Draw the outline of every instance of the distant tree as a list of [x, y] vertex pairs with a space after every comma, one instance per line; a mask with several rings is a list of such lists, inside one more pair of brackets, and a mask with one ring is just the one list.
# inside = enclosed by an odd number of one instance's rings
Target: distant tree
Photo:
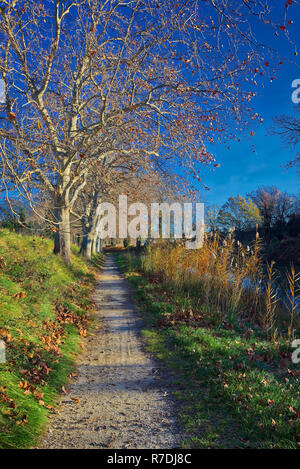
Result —
[[286, 226], [288, 234], [288, 235], [296, 237], [296, 236], [300, 235], [300, 198], [299, 196], [294, 198], [293, 205], [291, 209], [291, 211], [289, 215], [289, 219]]
[[205, 222], [207, 227], [210, 231], [215, 232], [218, 230], [219, 226], [219, 213], [220, 209], [218, 205], [215, 204], [210, 206], [206, 206], [206, 213]]
[[19, 232], [27, 226], [27, 216], [26, 209], [22, 203], [18, 200], [10, 200], [8, 201], [3, 201], [0, 205], [0, 223], [3, 228], [7, 228], [13, 231]]
[[125, 248], [129, 247], [130, 243], [130, 238], [128, 237], [126, 238], [124, 238], [123, 242], [124, 248]]
[[291, 195], [286, 192], [281, 192], [278, 197], [276, 207], [275, 205], [274, 222], [276, 224], [282, 224], [282, 225], [286, 224], [289, 219], [291, 216], [295, 207], [294, 201], [295, 197]]
[[[282, 115], [274, 118], [275, 125], [272, 129], [272, 133], [280, 135], [285, 143], [294, 148], [296, 148], [300, 141], [300, 118], [293, 116]], [[293, 160], [288, 163], [287, 167], [296, 167], [299, 175], [300, 173], [300, 153], [298, 152]]]
[[256, 204], [249, 198], [245, 198], [240, 195], [236, 197], [230, 197], [226, 203], [222, 206], [219, 212], [217, 222], [222, 228], [227, 230], [232, 227], [239, 231], [245, 231], [255, 227], [256, 224], [260, 224], [262, 220], [259, 210]]
[[283, 236], [283, 232], [287, 223], [291, 216], [293, 211], [293, 207], [295, 207], [295, 197], [286, 192], [282, 192], [275, 186], [263, 186], [247, 195], [251, 198], [251, 200], [258, 206], [263, 223], [264, 235], [267, 240], [271, 240], [271, 231], [276, 227], [277, 231]]
[[252, 201], [256, 204], [259, 209], [260, 214], [262, 218], [265, 234], [270, 235], [271, 226], [274, 224], [278, 203], [280, 193], [279, 189], [274, 186], [266, 187], [268, 186], [263, 186], [252, 192], [248, 194]]

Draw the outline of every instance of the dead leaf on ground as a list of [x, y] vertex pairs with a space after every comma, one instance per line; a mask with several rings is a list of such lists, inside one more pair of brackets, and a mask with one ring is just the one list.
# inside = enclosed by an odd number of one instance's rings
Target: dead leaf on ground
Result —
[[75, 397], [70, 398], [73, 399], [71, 400], [77, 404], [78, 404], [82, 401], [80, 400], [82, 399]]

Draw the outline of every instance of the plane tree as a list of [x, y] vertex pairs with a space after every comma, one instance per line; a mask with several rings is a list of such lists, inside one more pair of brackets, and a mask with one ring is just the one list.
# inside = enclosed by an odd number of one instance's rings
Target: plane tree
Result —
[[198, 180], [202, 164], [215, 162], [207, 146], [222, 135], [232, 138], [236, 130], [257, 115], [250, 110], [249, 103], [255, 93], [256, 78], [272, 69], [268, 57], [271, 53], [255, 37], [256, 23], [275, 24], [270, 20], [272, 12], [265, 1], [250, 1], [204, 0], [200, 2], [189, 0], [177, 3], [134, 0], [57, 0], [50, 2], [31, 0], [2, 0], [0, 4], [0, 70], [5, 87], [5, 101], [0, 120], [0, 149], [2, 180], [6, 190], [10, 184], [25, 197], [35, 211], [35, 198], [41, 190], [53, 199], [53, 214], [48, 221], [58, 229], [56, 250], [70, 264], [70, 240], [72, 211], [89, 178], [104, 159], [116, 154], [135, 157], [137, 152], [151, 164], [153, 160], [173, 160], [181, 171], [189, 172]]

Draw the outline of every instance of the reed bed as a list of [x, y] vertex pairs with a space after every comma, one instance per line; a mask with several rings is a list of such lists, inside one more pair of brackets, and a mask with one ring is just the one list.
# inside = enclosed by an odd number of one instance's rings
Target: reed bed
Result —
[[235, 239], [231, 232], [225, 237], [218, 233], [206, 235], [202, 249], [187, 250], [183, 242], [162, 241], [158, 243], [149, 245], [142, 259], [142, 268], [144, 272], [157, 277], [163, 282], [169, 285], [177, 293], [182, 296], [187, 296], [197, 303], [202, 311], [214, 318], [231, 322], [244, 321], [249, 321], [256, 324], [264, 329], [271, 340], [275, 343], [279, 335], [284, 334], [291, 342], [299, 323], [299, 278], [293, 266], [286, 272], [284, 286], [274, 263], [264, 263], [262, 253], [262, 242], [257, 232], [256, 240], [250, 245], [245, 246]]

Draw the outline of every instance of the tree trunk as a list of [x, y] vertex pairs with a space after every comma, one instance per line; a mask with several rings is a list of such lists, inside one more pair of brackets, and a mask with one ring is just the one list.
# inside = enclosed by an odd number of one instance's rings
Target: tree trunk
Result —
[[57, 229], [56, 233], [55, 231], [54, 246], [53, 253], [57, 255], [58, 254], [60, 254], [60, 245], [59, 230]]
[[87, 233], [85, 252], [85, 256], [87, 259], [91, 259], [92, 255], [96, 253], [96, 242], [95, 233], [92, 231], [91, 231]]
[[92, 245], [92, 237], [91, 239], [90, 234], [88, 234], [86, 241], [85, 250], [84, 254], [86, 258], [90, 260], [91, 259], [92, 251], [91, 249]]
[[[57, 255], [58, 254], [60, 254], [60, 244], [59, 235], [59, 231], [57, 227], [56, 225], [56, 228], [54, 242], [54, 246], [53, 253]], [[54, 211], [54, 217], [56, 222], [58, 223], [59, 221], [59, 212], [57, 208], [55, 208]]]
[[71, 265], [71, 240], [70, 217], [70, 213], [69, 209], [59, 193], [55, 201], [55, 208], [54, 210], [55, 220], [58, 225], [58, 229], [55, 234], [54, 247], [54, 254], [60, 254], [63, 259], [67, 265]]
[[88, 233], [85, 225], [83, 223], [82, 232], [82, 236], [80, 248], [80, 253], [84, 255], [85, 256], [87, 240], [87, 235]]
[[59, 232], [59, 238], [60, 254], [63, 259], [67, 265], [71, 265], [71, 245], [70, 222], [70, 216], [68, 208], [63, 207], [60, 209]]
[[97, 254], [98, 250], [97, 252], [97, 245], [98, 241], [97, 239], [97, 235], [94, 234], [93, 238], [92, 249], [92, 254], [95, 254], [93, 255]]

